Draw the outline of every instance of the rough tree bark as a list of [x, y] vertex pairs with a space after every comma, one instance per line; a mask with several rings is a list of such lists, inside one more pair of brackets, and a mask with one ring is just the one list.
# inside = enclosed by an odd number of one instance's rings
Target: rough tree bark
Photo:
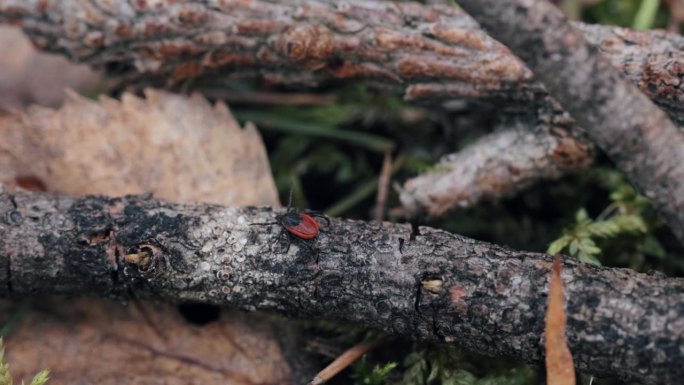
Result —
[[[331, 78], [376, 80], [404, 93], [407, 99], [440, 99], [458, 97], [495, 99], [499, 108], [532, 101], [545, 105], [543, 117], [532, 117], [527, 125], [540, 135], [537, 147], [529, 140], [526, 148], [538, 154], [550, 149], [547, 143], [557, 141], [557, 136], [543, 134], [559, 131], [554, 122], [543, 128], [536, 120], [568, 120], [566, 116], [549, 102], [542, 87], [532, 82], [531, 72], [503, 46], [487, 36], [470, 17], [452, 7], [376, 1], [350, 1], [341, 6], [332, 1], [298, 0], [284, 4], [265, 1], [242, 2], [229, 0], [214, 4], [182, 2], [153, 6], [144, 1], [131, 3], [121, 1], [98, 3], [77, 0], [59, 1], [26, 1], [0, 0], [0, 19], [20, 24], [38, 45], [48, 50], [66, 53], [72, 59], [96, 65], [109, 65], [121, 70], [138, 70], [144, 78], [158, 77], [178, 80], [198, 76], [231, 76], [260, 75], [274, 82], [314, 84]], [[657, 102], [678, 122], [684, 121], [684, 90], [681, 86], [683, 37], [661, 32], [639, 32], [625, 29], [576, 23], [588, 39], [610, 58], [612, 64]], [[465, 201], [474, 202], [482, 195], [496, 199], [520, 190], [514, 183], [522, 178], [514, 173], [490, 175], [486, 166], [471, 178], [492, 182], [481, 189], [454, 190], [454, 184], [447, 190]], [[413, 187], [426, 184], [415, 182], [406, 186], [404, 197], [409, 212], [423, 211], [434, 215], [445, 208], [435, 209], [431, 200], [445, 202], [448, 208], [460, 204], [439, 191], [417, 191]], [[527, 185], [540, 178], [558, 175], [557, 157], [521, 169]], [[563, 148], [579, 149], [592, 147], [574, 123], [560, 126], [571, 134], [562, 138]], [[492, 152], [490, 159], [468, 159], [469, 164], [479, 161], [492, 165], [507, 163]], [[521, 148], [513, 147], [506, 150], [510, 158], [529, 159]], [[456, 170], [448, 175], [464, 181], [470, 176], [457, 174]], [[446, 180], [431, 185], [445, 185]]]
[[592, 163], [595, 152], [595, 145], [578, 131], [573, 134], [566, 127], [544, 123], [540, 123], [532, 129], [526, 126], [514, 123], [482, 137], [459, 152], [445, 156], [436, 164], [436, 169], [409, 179], [405, 182], [400, 192], [400, 199], [402, 203], [402, 214], [407, 216], [422, 215], [433, 217], [444, 215], [453, 209], [473, 207], [482, 201], [497, 200], [514, 195], [538, 181], [544, 179], [555, 179], [567, 173], [584, 169]]
[[528, 64], [550, 92], [581, 126], [585, 128], [590, 137], [603, 149], [663, 216], [677, 238], [684, 244], [684, 134], [677, 129], [664, 112], [654, 105], [638, 88], [626, 81], [596, 49], [588, 43], [579, 31], [571, 26], [561, 11], [545, 0], [515, 0], [503, 2], [494, 0], [459, 0], [460, 4], [483, 24], [493, 36], [505, 43]]
[[[289, 249], [278, 225], [257, 225], [273, 221], [280, 211], [265, 207], [228, 208], [201, 204], [171, 204], [144, 196], [109, 198], [94, 196], [78, 198], [1, 190], [0, 195], [0, 295], [20, 295], [42, 293], [78, 294], [88, 293], [117, 298], [130, 296], [158, 298], [172, 302], [196, 301], [251, 310], [264, 309], [299, 318], [325, 318], [360, 324], [411, 338], [460, 345], [486, 354], [512, 356], [530, 362], [542, 362], [545, 305], [552, 258], [543, 254], [519, 252], [425, 227], [413, 231], [409, 225], [371, 223], [331, 218], [331, 226], [305, 247], [302, 241], [294, 241]], [[674, 383], [684, 374], [682, 345], [684, 337], [684, 280], [656, 275], [639, 274], [630, 270], [590, 266], [567, 260], [563, 268], [567, 299], [568, 339], [579, 369], [598, 376], [612, 376], [643, 383]]]
[[[512, 196], [541, 180], [556, 179], [568, 173], [579, 171], [590, 166], [597, 151], [596, 147], [584, 131], [570, 118], [561, 114], [547, 112], [542, 108], [532, 112], [533, 116], [510, 112], [503, 112], [499, 115], [512, 121], [495, 124], [495, 131], [480, 138], [475, 142], [456, 153], [444, 155], [434, 169], [406, 180], [400, 192], [400, 198], [403, 206], [399, 214], [406, 216], [423, 215], [434, 217], [445, 215], [452, 209], [473, 207], [482, 201], [497, 200]], [[684, 126], [678, 126], [679, 131], [684, 134]]]
[[[312, 85], [328, 79], [366, 79], [380, 81], [402, 91], [407, 99], [464, 97], [469, 98], [496, 98], [499, 104], [526, 102], [546, 93], [542, 87], [532, 81], [532, 73], [508, 49], [486, 35], [470, 17], [456, 8], [444, 5], [427, 6], [416, 3], [353, 0], [342, 3], [324, 0], [296, 0], [287, 2], [226, 0], [218, 2], [181, 1], [163, 4], [145, 1], [123, 1], [95, 2], [83, 0], [0, 0], [0, 20], [21, 25], [37, 46], [49, 51], [64, 53], [74, 60], [95, 65], [108, 65], [119, 71], [140, 72], [146, 81], [154, 77], [179, 81], [190, 77], [245, 76], [259, 75], [274, 82], [295, 83]], [[678, 120], [684, 121], [684, 91], [679, 80], [684, 70], [681, 64], [684, 37], [663, 32], [641, 32], [625, 29], [576, 23], [588, 39], [605, 53], [616, 67]]]

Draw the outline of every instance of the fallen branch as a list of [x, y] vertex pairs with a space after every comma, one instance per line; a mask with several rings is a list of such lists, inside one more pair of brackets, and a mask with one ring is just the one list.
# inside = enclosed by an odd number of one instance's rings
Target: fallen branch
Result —
[[[276, 82], [312, 84], [334, 78], [368, 79], [382, 82], [402, 91], [407, 99], [460, 97], [497, 99], [498, 107], [536, 100], [563, 120], [562, 112], [550, 105], [542, 88], [532, 82], [530, 71], [504, 47], [484, 34], [472, 19], [452, 7], [386, 2], [350, 1], [340, 8], [330, 1], [302, 0], [279, 4], [258, 1], [249, 3], [228, 0], [215, 9], [198, 3], [180, 3], [149, 9], [142, 3], [115, 2], [98, 8], [91, 3], [72, 0], [47, 2], [0, 0], [0, 19], [20, 23], [38, 45], [49, 50], [64, 52], [73, 59], [96, 65], [117, 64], [117, 68], [140, 71], [140, 76], [182, 79], [196, 76], [259, 75]], [[660, 32], [645, 32], [576, 23], [588, 39], [610, 58], [612, 64], [663, 107], [677, 121], [684, 122], [684, 94], [679, 80], [684, 70], [681, 64], [684, 37]], [[511, 179], [503, 179], [487, 193], [475, 191], [456, 191], [456, 201], [475, 202], [480, 195], [494, 199], [519, 191]], [[557, 174], [555, 168], [536, 167], [524, 179], [528, 185], [537, 177]], [[574, 148], [591, 147], [577, 129], [571, 129], [564, 143], [569, 143], [575, 137]], [[493, 182], [499, 177], [485, 174], [483, 168], [476, 178]], [[421, 196], [440, 195], [426, 190], [412, 199], [420, 204]], [[454, 205], [454, 198], [447, 198], [446, 208]], [[553, 138], [547, 135], [537, 141], [541, 143]], [[506, 163], [494, 158], [490, 165]], [[454, 172], [453, 176], [463, 180], [469, 179]], [[530, 121], [527, 127], [538, 127], [537, 123]], [[537, 154], [547, 148], [533, 148]], [[508, 149], [515, 158], [517, 149]], [[553, 159], [541, 162], [552, 166]], [[128, 7], [139, 7], [134, 13]], [[550, 127], [535, 132], [555, 129]]]
[[434, 170], [407, 180], [400, 191], [400, 197], [403, 207], [402, 214], [410, 216], [421, 214], [433, 217], [444, 215], [451, 209], [471, 207], [482, 201], [498, 200], [516, 194], [539, 180], [558, 178], [566, 173], [583, 169], [592, 163], [595, 150], [593, 143], [586, 138], [570, 135], [567, 129], [540, 123], [536, 128], [520, 127], [499, 130], [481, 138], [458, 153], [447, 155], [440, 160]]
[[[251, 310], [264, 309], [299, 318], [324, 318], [356, 323], [406, 337], [458, 345], [486, 354], [511, 356], [530, 362], [542, 362], [544, 318], [551, 257], [542, 254], [519, 252], [426, 227], [414, 231], [407, 225], [385, 223], [381, 226], [365, 222], [331, 218], [331, 227], [305, 246], [295, 239], [288, 251], [279, 225], [256, 225], [271, 222], [279, 211], [264, 207], [229, 208], [203, 204], [173, 204], [142, 196], [111, 198], [93, 196], [78, 198], [2, 190], [0, 196], [0, 295], [18, 295], [35, 293], [94, 294], [109, 297], [150, 297], [172, 302], [196, 301]], [[611, 376], [644, 383], [674, 383], [684, 374], [682, 346], [684, 335], [684, 280], [636, 273], [630, 270], [590, 266], [567, 260], [563, 267], [567, 301], [568, 339], [579, 369], [598, 376]]]
[[[512, 123], [505, 121], [496, 125], [495, 132], [484, 136], [458, 152], [444, 156], [433, 169], [406, 181], [400, 191], [402, 208], [393, 210], [398, 215], [405, 216], [426, 215], [433, 217], [445, 215], [452, 209], [473, 207], [482, 201], [499, 200], [516, 194], [539, 181], [559, 178], [565, 174], [579, 171], [591, 165], [596, 152], [596, 146], [571, 118], [556, 111], [549, 111], [543, 106], [528, 116], [517, 116]], [[514, 114], [506, 111], [500, 111], [499, 118], [511, 120]], [[679, 131], [684, 135], [684, 126], [678, 126]]]
[[515, 0], [502, 2], [494, 0], [462, 0], [458, 3], [481, 22], [493, 36], [505, 43], [528, 64], [554, 97], [587, 132], [590, 138], [603, 149], [645, 196], [649, 198], [680, 241], [684, 244], [684, 134], [677, 129], [664, 112], [654, 105], [638, 88], [626, 81], [596, 49], [583, 38], [582, 34], [568, 23], [561, 11], [545, 0]]
[[[199, 2], [176, 2], [152, 7], [145, 2], [110, 1], [105, 4], [73, 0], [0, 0], [0, 20], [19, 24], [39, 48], [65, 54], [73, 60], [116, 69], [118, 73], [132, 75], [137, 82], [158, 80], [176, 82], [189, 78], [227, 76], [261, 76], [273, 82], [312, 85], [331, 79], [363, 79], [381, 82], [403, 92], [406, 99], [493, 98], [510, 103], [526, 103], [546, 93], [542, 87], [532, 81], [532, 73], [508, 49], [486, 35], [470, 17], [454, 7], [385, 1], [347, 1], [340, 5], [335, 2], [320, 0], [296, 0], [283, 3], [229, 0], [210, 5]], [[663, 32], [641, 32], [625, 29], [576, 23], [591, 43], [600, 48], [617, 68], [679, 121], [684, 121], [684, 91], [679, 80], [684, 72], [682, 64], [683, 37]]]

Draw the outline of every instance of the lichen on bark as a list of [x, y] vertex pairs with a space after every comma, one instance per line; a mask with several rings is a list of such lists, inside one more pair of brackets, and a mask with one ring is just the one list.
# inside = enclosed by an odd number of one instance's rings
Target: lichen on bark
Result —
[[[0, 281], [0, 294], [17, 296], [32, 293], [91, 294], [120, 298], [131, 296], [155, 298], [170, 302], [194, 301], [251, 310], [269, 310], [294, 318], [317, 319], [324, 318], [363, 325], [410, 338], [464, 346], [486, 354], [511, 356], [530, 362], [542, 362], [544, 317], [551, 258], [546, 255], [512, 250], [426, 227], [413, 231], [410, 225], [385, 223], [381, 224], [331, 218], [331, 226], [312, 241], [294, 240], [289, 250], [281, 237], [281, 226], [270, 224], [280, 210], [267, 207], [225, 207], [202, 204], [174, 204], [143, 196], [112, 198], [97, 196], [75, 198], [4, 190], [0, 196], [0, 267], [3, 272], [11, 269], [11, 293], [7, 282]], [[579, 368], [588, 373], [650, 383], [668, 383], [683, 375], [675, 363], [682, 360], [680, 348], [684, 334], [684, 280], [636, 273], [627, 269], [601, 268], [566, 260], [562, 271], [566, 287], [569, 344]], [[140, 263], [126, 255], [148, 253], [150, 263]]]

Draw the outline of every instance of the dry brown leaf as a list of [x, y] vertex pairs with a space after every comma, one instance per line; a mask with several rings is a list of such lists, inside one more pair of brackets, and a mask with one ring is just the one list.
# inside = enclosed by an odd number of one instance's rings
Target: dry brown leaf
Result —
[[547, 385], [575, 385], [575, 374], [572, 356], [569, 350], [565, 333], [566, 327], [566, 319], [564, 307], [564, 294], [563, 284], [561, 276], [561, 257], [558, 253], [554, 259], [548, 297], [545, 332], [546, 340], [546, 357]]
[[129, 94], [124, 94], [121, 101], [103, 97], [97, 102], [86, 99], [70, 92], [64, 106], [58, 110], [34, 106], [22, 114], [0, 119], [0, 134], [5, 139], [0, 145], [0, 181], [10, 181], [20, 177], [33, 177], [43, 182], [48, 191], [69, 194], [104, 194], [114, 196], [151, 192], [157, 197], [177, 201], [200, 201], [228, 205], [278, 205], [278, 198], [262, 140], [254, 125], [248, 124], [243, 130], [223, 103], [213, 106], [200, 95], [184, 96], [148, 90], [145, 100]]
[[89, 299], [73, 300], [67, 307], [62, 300], [41, 301], [6, 341], [7, 356], [14, 377], [28, 379], [36, 372], [36, 368], [50, 368], [50, 385], [73, 384], [169, 384], [228, 384], [243, 385], [266, 384], [291, 384], [290, 371], [276, 337], [278, 332], [273, 323], [256, 317], [235, 313], [225, 313], [216, 321], [200, 327], [187, 323], [175, 308], [143, 302], [136, 306]]
[[0, 112], [23, 108], [31, 104], [36, 104], [53, 107], [59, 106], [64, 99], [64, 91], [66, 87], [77, 89], [93, 89], [101, 82], [101, 75], [85, 65], [78, 65], [69, 61], [61, 55], [49, 54], [37, 51], [28, 39], [18, 27], [3, 25], [0, 28], [0, 85]]
[[[18, 186], [76, 195], [89, 193], [115, 195], [150, 192], [160, 197], [176, 201], [205, 201], [226, 205], [279, 204], [262, 140], [252, 124], [242, 130], [223, 104], [213, 107], [201, 96], [186, 97], [147, 90], [145, 100], [125, 94], [121, 102], [106, 97], [95, 103], [71, 93], [64, 107], [58, 110], [35, 107], [15, 116], [0, 117], [0, 181], [11, 181]], [[294, 383], [299, 376], [290, 367], [283, 350], [298, 349], [296, 355], [301, 356], [301, 344], [293, 347], [275, 338], [282, 325], [255, 315], [248, 317], [224, 312], [218, 321], [202, 327], [185, 322], [173, 306], [134, 302], [126, 308], [117, 303], [91, 300], [40, 299], [15, 332], [6, 339], [8, 359], [17, 377], [24, 377], [44, 368], [51, 369], [51, 385], [81, 383], [104, 384], [215, 384], [267, 384]], [[9, 314], [0, 300], [0, 327]], [[290, 339], [297, 340], [298, 331], [289, 328]]]

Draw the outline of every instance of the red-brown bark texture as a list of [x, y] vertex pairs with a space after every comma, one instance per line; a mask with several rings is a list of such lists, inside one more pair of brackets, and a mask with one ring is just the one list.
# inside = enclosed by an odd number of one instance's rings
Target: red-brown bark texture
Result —
[[[0, 19], [21, 25], [38, 46], [47, 50], [64, 53], [74, 60], [114, 69], [123, 75], [151, 82], [155, 77], [172, 83], [195, 77], [231, 77], [260, 76], [273, 82], [315, 85], [325, 81], [347, 79], [375, 81], [400, 92], [409, 100], [428, 99], [436, 102], [451, 98], [477, 98], [494, 100], [499, 107], [536, 104], [544, 105], [542, 116], [523, 124], [540, 136], [538, 140], [514, 139], [525, 148], [508, 147], [506, 160], [496, 156], [504, 152], [489, 151], [490, 158], [465, 159], [464, 154], [449, 158], [443, 163], [455, 167], [434, 184], [435, 174], [411, 181], [405, 187], [403, 201], [408, 214], [423, 213], [439, 215], [452, 208], [474, 204], [481, 199], [497, 199], [513, 194], [539, 179], [554, 177], [589, 164], [592, 146], [573, 122], [556, 125], [553, 120], [569, 120], [546, 95], [543, 87], [533, 81], [531, 71], [505, 47], [487, 36], [471, 18], [459, 10], [449, 6], [377, 1], [350, 1], [342, 3], [318, 0], [297, 0], [284, 3], [264, 1], [168, 2], [95, 2], [83, 0], [49, 1], [0, 0]], [[661, 32], [641, 32], [625, 29], [575, 23], [589, 41], [611, 60], [613, 65], [679, 122], [684, 121], [682, 110], [684, 96], [681, 85], [684, 39], [678, 35]], [[477, 188], [460, 188], [454, 180], [475, 180]], [[463, 170], [461, 159], [468, 163], [485, 165], [475, 172], [473, 167]], [[512, 158], [523, 162], [511, 172], [505, 173]], [[501, 134], [479, 143], [503, 143]], [[420, 190], [417, 186], [441, 186], [445, 188]], [[570, 159], [560, 158], [570, 150]]]
[[[505, 47], [487, 36], [469, 16], [454, 7], [383, 1], [351, 1], [297, 0], [285, 2], [265, 1], [118, 1], [100, 2], [85, 0], [0, 0], [0, 20], [20, 25], [39, 48], [65, 54], [74, 60], [111, 68], [124, 73], [128, 71], [175, 81], [201, 76], [261, 76], [271, 81], [314, 85], [329, 79], [363, 79], [379, 81], [403, 92], [406, 99], [493, 98], [522, 102], [544, 93], [543, 88], [533, 81], [531, 71]], [[610, 58], [612, 64], [673, 115], [682, 120], [684, 93], [681, 86], [683, 37], [663, 32], [640, 32], [615, 27], [593, 26], [577, 23], [589, 41]]]
[[[131, 296], [154, 298], [170, 302], [200, 302], [245, 309], [274, 311], [294, 318], [317, 319], [324, 318], [378, 329], [408, 338], [457, 345], [492, 355], [504, 355], [539, 363], [544, 361], [544, 319], [551, 265], [550, 255], [516, 251], [426, 227], [413, 230], [409, 225], [367, 222], [330, 218], [330, 225], [311, 241], [293, 239], [289, 248], [279, 225], [257, 225], [274, 222], [277, 214], [284, 212], [266, 207], [231, 208], [204, 204], [174, 204], [142, 196], [115, 198], [92, 196], [78, 198], [2, 190], [0, 194], [0, 296], [50, 293], [71, 295], [85, 293], [116, 298]], [[684, 341], [684, 279], [642, 274], [626, 269], [599, 267], [565, 260], [562, 275], [565, 286], [568, 343], [579, 369], [595, 375], [616, 377], [642, 383], [675, 384], [684, 374], [682, 345]]]

